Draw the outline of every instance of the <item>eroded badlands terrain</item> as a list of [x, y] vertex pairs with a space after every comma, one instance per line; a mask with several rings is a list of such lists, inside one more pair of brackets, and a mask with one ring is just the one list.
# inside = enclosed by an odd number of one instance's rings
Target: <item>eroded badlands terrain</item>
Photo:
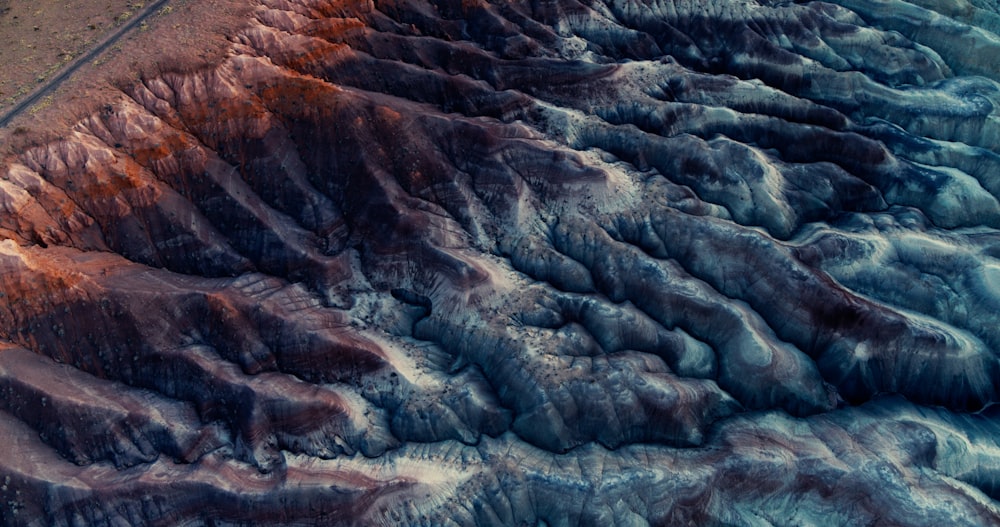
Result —
[[60, 137], [35, 141], [0, 166], [0, 524], [8, 525], [988, 525], [1000, 523], [1000, 278], [1000, 13], [996, 0], [839, 0], [835, 3], [717, 0], [393, 1], [264, 0], [234, 32], [228, 57], [212, 68], [177, 66], [128, 84]]

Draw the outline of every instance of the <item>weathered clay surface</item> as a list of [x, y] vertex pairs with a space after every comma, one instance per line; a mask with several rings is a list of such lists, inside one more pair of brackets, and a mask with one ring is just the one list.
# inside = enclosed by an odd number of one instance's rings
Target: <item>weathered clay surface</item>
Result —
[[1000, 13], [995, 2], [878, 1], [821, 3], [710, 1], [262, 0], [251, 21], [232, 35], [232, 52], [214, 68], [167, 70], [134, 83], [56, 140], [36, 144], [0, 166], [0, 524], [708, 525], [983, 525], [1000, 523], [1000, 358]]

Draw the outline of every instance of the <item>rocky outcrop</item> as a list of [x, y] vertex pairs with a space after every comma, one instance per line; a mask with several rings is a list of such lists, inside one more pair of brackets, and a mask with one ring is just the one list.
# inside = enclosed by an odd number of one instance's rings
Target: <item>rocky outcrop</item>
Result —
[[0, 456], [0, 523], [14, 525], [133, 524], [416, 524], [981, 525], [999, 522], [994, 403], [1000, 400], [1000, 234], [1000, 165], [995, 4], [974, 1], [964, 10], [931, 2], [558, 2], [262, 0], [219, 65], [167, 68], [129, 84], [58, 138], [38, 142], [4, 162], [0, 174], [0, 435], [9, 455]]

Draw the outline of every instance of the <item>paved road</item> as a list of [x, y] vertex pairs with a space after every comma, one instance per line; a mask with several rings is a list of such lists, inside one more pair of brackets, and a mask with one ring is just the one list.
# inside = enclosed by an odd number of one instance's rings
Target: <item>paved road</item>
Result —
[[170, 0], [156, 0], [139, 11], [123, 25], [107, 36], [88, 51], [68, 64], [54, 76], [43, 84], [37, 87], [23, 99], [0, 115], [0, 128], [8, 125], [10, 121], [34, 105], [41, 99], [52, 92], [82, 66], [92, 61], [126, 34], [132, 30], [153, 14], [170, 2]]

